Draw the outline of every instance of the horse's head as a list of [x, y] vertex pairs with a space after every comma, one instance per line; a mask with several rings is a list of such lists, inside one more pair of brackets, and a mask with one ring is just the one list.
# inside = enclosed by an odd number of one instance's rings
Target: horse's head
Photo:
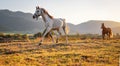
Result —
[[36, 10], [33, 16], [33, 20], [34, 18], [38, 19], [38, 17], [43, 15], [46, 14], [52, 19], [54, 18], [43, 8], [41, 8], [38, 6], [37, 5]]
[[105, 26], [103, 22], [101, 25], [101, 29], [105, 28]]
[[33, 16], [33, 20], [34, 19], [36, 18], [37, 20], [40, 15], [41, 17], [42, 12], [42, 7], [41, 9], [38, 5], [36, 8], [36, 10]]

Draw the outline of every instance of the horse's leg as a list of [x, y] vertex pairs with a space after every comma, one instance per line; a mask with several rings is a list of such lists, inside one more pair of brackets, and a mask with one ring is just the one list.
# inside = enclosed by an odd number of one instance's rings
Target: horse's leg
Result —
[[102, 34], [102, 38], [104, 41], [105, 37], [105, 34], [103, 32]]
[[103, 29], [102, 31], [102, 38], [104, 41], [105, 37], [105, 33]]
[[56, 31], [60, 34], [58, 35], [57, 36], [56, 43], [58, 43], [58, 39], [61, 35], [60, 29]]
[[108, 35], [108, 39], [110, 39], [110, 33], [106, 34]]
[[106, 38], [108, 41], [109, 37], [109, 33], [105, 33]]
[[66, 27], [63, 27], [64, 32], [66, 37], [66, 44], [68, 44], [68, 39], [66, 29]]
[[44, 39], [44, 38], [46, 35], [51, 29], [50, 27], [47, 27], [45, 31], [42, 36], [42, 38], [39, 44], [40, 45], [41, 45]]
[[47, 28], [43, 31], [42, 35], [44, 35], [45, 31], [46, 33]]
[[54, 43], [54, 39], [51, 32], [50, 31], [50, 36], [52, 39], [53, 44]]

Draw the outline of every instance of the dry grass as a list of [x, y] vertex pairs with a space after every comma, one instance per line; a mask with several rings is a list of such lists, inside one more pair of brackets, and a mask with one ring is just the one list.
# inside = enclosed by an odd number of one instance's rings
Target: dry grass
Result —
[[63, 43], [55, 44], [51, 44], [50, 42], [46, 42], [46, 43], [40, 46], [37, 45], [37, 43], [31, 42], [27, 42], [9, 43], [1, 43], [0, 46], [0, 65], [5, 66], [118, 66], [119, 62], [120, 50], [120, 40], [95, 40], [87, 39], [85, 40], [70, 40], [70, 44], [65, 44], [65, 43], [61, 41]]

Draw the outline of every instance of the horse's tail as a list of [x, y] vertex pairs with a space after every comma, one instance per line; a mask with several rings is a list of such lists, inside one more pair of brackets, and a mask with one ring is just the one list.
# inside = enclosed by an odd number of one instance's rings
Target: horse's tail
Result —
[[63, 19], [63, 29], [66, 33], [67, 35], [69, 32], [69, 28], [67, 24], [65, 19]]
[[108, 28], [109, 30], [109, 37], [112, 38], [113, 38], [113, 33], [111, 29], [112, 28]]
[[111, 30], [110, 34], [110, 38], [113, 38], [113, 32]]

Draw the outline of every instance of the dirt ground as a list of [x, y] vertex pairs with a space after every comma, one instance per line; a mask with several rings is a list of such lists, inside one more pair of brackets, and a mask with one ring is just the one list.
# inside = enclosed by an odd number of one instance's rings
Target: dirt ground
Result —
[[45, 42], [45, 43], [39, 46], [38, 43], [32, 42], [20, 42], [4, 43], [0, 43], [0, 66], [22, 66], [20, 65], [27, 66], [119, 66], [120, 58], [120, 41], [119, 39], [113, 40], [93, 40], [89, 39], [87, 40], [82, 40], [70, 41], [69, 44], [64, 44], [66, 43], [62, 42], [55, 44], [49, 42]]

